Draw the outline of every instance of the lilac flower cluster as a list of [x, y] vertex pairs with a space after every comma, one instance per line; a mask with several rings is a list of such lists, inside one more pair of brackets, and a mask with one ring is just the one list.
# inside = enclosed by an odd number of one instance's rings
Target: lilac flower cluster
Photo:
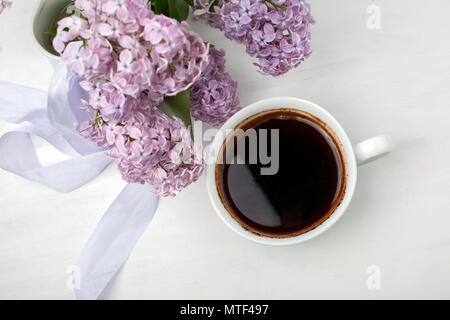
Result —
[[13, 4], [9, 1], [5, 0], [0, 0], [0, 15], [4, 10], [5, 9], [11, 6]]
[[310, 25], [315, 22], [310, 13], [310, 5], [303, 0], [218, 0], [214, 1], [204, 0], [198, 0], [194, 14], [207, 20], [212, 27], [222, 30], [227, 38], [246, 45], [246, 50], [248, 54], [258, 59], [257, 65], [262, 73], [277, 76], [281, 75], [296, 67], [311, 54], [310, 41]]
[[78, 127], [80, 134], [102, 147], [110, 148], [108, 154], [116, 159], [122, 176], [126, 181], [136, 183], [150, 183], [160, 195], [171, 196], [199, 178], [204, 168], [204, 157], [203, 150], [193, 144], [189, 129], [179, 118], [169, 118], [155, 107], [167, 96], [173, 96], [189, 88], [200, 77], [203, 70], [208, 64], [208, 47], [197, 34], [189, 30], [187, 24], [152, 12], [149, 0], [75, 0], [75, 6], [81, 10], [81, 18], [75, 15], [62, 19], [58, 24], [57, 34], [53, 42], [55, 49], [60, 53], [70, 71], [83, 78], [81, 85], [89, 94], [89, 100], [81, 102], [81, 106], [91, 114], [90, 121]]
[[148, 183], [154, 187], [156, 192], [163, 196], [175, 196], [175, 192], [180, 191], [199, 178], [204, 168], [205, 155], [201, 147], [194, 144], [189, 128], [178, 118], [172, 119], [157, 109], [150, 112], [135, 112], [126, 123], [114, 126], [106, 125], [97, 126], [99, 119], [93, 119], [78, 130], [81, 134], [90, 139], [94, 138], [100, 146], [109, 146], [108, 155], [117, 160], [119, 170], [126, 181], [130, 183]]
[[101, 2], [94, 0], [76, 0], [75, 5], [81, 10], [83, 18], [75, 15], [62, 19], [58, 24], [57, 34], [53, 41], [54, 48], [59, 52], [70, 70], [84, 79], [82, 87], [89, 92], [89, 100], [83, 105], [95, 112], [99, 110], [102, 116], [114, 121], [126, 121], [133, 113], [136, 99], [145, 99], [149, 107], [157, 105], [167, 96], [173, 96], [187, 89], [198, 79], [208, 62], [208, 48], [199, 36], [190, 30], [185, 22], [180, 23], [175, 20], [162, 15], [156, 15], [151, 11], [149, 1], [145, 0], [106, 0]]
[[209, 63], [202, 75], [191, 88], [191, 113], [194, 118], [210, 124], [214, 126], [218, 126], [222, 124], [241, 108], [239, 98], [236, 96], [237, 84], [225, 70], [225, 51], [211, 47], [209, 53]]

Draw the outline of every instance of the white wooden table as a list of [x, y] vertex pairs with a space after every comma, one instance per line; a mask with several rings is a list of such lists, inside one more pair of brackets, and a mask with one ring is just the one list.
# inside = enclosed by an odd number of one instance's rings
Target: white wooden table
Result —
[[[380, 133], [388, 133], [396, 139], [397, 149], [390, 156], [360, 168], [357, 190], [350, 208], [337, 225], [320, 237], [300, 245], [282, 248], [261, 246], [241, 238], [230, 230], [219, 220], [208, 201], [204, 178], [174, 199], [162, 199], [157, 215], [137, 245], [127, 263], [104, 294], [106, 299], [237, 298], [273, 299], [336, 298], [450, 298], [450, 24], [448, 17], [450, 2], [446, 0], [421, 1], [417, 0], [349, 0], [333, 1], [311, 0], [313, 14], [318, 23], [313, 28], [313, 56], [298, 69], [276, 79], [258, 74], [242, 46], [230, 42], [219, 32], [197, 21], [192, 28], [219, 47], [227, 49], [227, 69], [239, 83], [239, 95], [243, 105], [271, 96], [290, 95], [311, 100], [328, 109], [341, 123], [355, 142]], [[110, 166], [103, 174], [83, 187], [69, 194], [62, 194], [4, 171], [0, 171], [0, 298], [72, 299], [75, 295], [66, 286], [68, 268], [74, 261], [103, 213], [125, 185], [114, 166]], [[14, 6], [0, 15], [0, 79], [47, 90], [53, 69], [35, 46], [31, 37], [31, 11], [37, 0], [14, 0]], [[366, 8], [374, 4], [381, 8], [381, 26], [380, 30], [368, 28]], [[381, 273], [381, 288], [367, 287], [368, 267], [374, 265]], [[44, 163], [57, 159], [57, 153], [40, 140], [35, 140]], [[0, 123], [0, 135], [8, 130], [7, 123]]]

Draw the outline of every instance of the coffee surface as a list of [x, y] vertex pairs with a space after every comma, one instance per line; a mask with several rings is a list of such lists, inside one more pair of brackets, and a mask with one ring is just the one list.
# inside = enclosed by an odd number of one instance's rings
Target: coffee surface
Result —
[[[218, 191], [223, 203], [234, 219], [247, 229], [255, 233], [271, 237], [285, 237], [304, 233], [316, 227], [330, 216], [342, 197], [345, 187], [345, 167], [338, 144], [319, 120], [302, 115], [297, 112], [281, 110], [254, 118], [253, 123], [248, 123], [241, 129], [245, 130], [249, 127], [256, 129], [258, 139], [261, 139], [260, 129], [266, 129], [270, 138], [270, 130], [279, 129], [279, 165], [278, 172], [273, 175], [261, 175], [261, 167], [268, 167], [259, 161], [253, 164], [248, 163], [250, 157], [246, 158], [246, 164], [237, 164], [237, 141], [244, 138], [235, 138], [234, 148], [230, 146], [229, 141], [222, 147], [223, 156], [228, 152], [228, 159], [227, 164], [216, 164], [216, 179], [218, 183]], [[247, 157], [250, 149], [249, 144], [250, 139], [245, 139], [245, 149]], [[269, 153], [274, 149], [269, 142]]]

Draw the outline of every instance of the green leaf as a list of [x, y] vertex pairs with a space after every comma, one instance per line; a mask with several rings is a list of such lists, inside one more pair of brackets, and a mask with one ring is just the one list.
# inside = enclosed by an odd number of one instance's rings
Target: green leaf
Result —
[[173, 18], [181, 22], [187, 19], [189, 15], [189, 6], [194, 4], [194, 0], [150, 0], [151, 4], [152, 4], [152, 8], [156, 14], [163, 14], [171, 18]]
[[192, 132], [192, 123], [190, 111], [190, 91], [189, 89], [180, 93], [175, 96], [167, 96], [164, 100], [162, 104], [157, 107], [167, 115], [172, 118], [175, 116], [181, 119], [187, 126], [191, 126], [191, 134]]
[[195, 0], [184, 0], [189, 6], [194, 7], [195, 6], [194, 1]]
[[168, 0], [150, 0], [152, 4], [153, 11], [157, 14], [163, 14], [167, 16], [169, 16], [169, 7]]
[[57, 34], [57, 26], [54, 26], [54, 27], [45, 32], [45, 34], [51, 35], [51, 36], [55, 37]]
[[189, 17], [190, 7], [189, 9], [189, 4], [184, 0], [176, 0], [177, 4], [177, 9], [180, 20], [178, 21], [183, 21], [187, 19]]
[[189, 5], [183, 0], [165, 0], [168, 1], [169, 11], [169, 17], [174, 18], [179, 21], [183, 21], [187, 19], [189, 15]]

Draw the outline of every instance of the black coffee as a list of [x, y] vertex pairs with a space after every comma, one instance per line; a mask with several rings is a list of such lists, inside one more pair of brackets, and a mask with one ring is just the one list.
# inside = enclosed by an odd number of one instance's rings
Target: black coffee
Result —
[[[292, 109], [277, 109], [256, 115], [240, 124], [238, 128], [245, 130], [252, 128], [256, 130], [258, 141], [264, 137], [268, 142], [268, 151], [276, 150], [270, 142], [270, 129], [279, 129], [279, 161], [278, 172], [273, 175], [261, 175], [261, 169], [269, 165], [261, 163], [260, 158], [256, 163], [250, 164], [250, 139], [242, 137], [227, 138], [221, 150], [223, 160], [228, 153], [226, 164], [216, 164], [216, 178], [218, 191], [224, 205], [233, 217], [245, 228], [257, 234], [272, 237], [287, 237], [301, 234], [315, 228], [330, 216], [342, 199], [345, 189], [345, 166], [340, 147], [333, 133], [319, 120], [308, 114]], [[237, 164], [238, 146], [240, 138], [245, 140], [246, 164]], [[267, 136], [261, 136], [259, 129], [267, 129]]]

